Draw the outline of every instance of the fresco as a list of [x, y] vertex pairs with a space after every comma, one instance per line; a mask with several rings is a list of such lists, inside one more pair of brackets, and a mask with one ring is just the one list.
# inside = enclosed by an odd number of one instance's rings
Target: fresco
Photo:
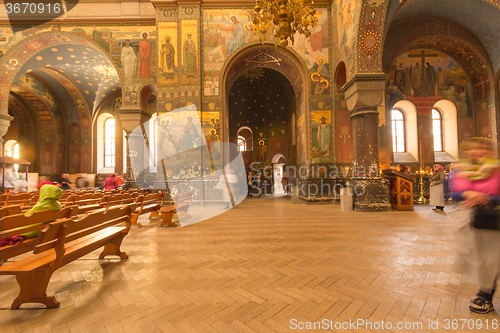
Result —
[[312, 138], [311, 142], [312, 148], [312, 163], [332, 163], [333, 161], [331, 158], [331, 134], [332, 132], [331, 111], [327, 110], [322, 110], [320, 111], [311, 111]]
[[391, 67], [389, 74], [389, 85], [388, 89], [389, 107], [392, 107], [398, 100], [418, 98], [427, 98], [437, 100], [442, 98], [452, 101], [456, 106], [459, 119], [465, 119], [472, 118], [473, 112], [473, 97], [471, 85], [468, 76], [457, 62], [446, 54], [436, 51], [430, 50], [418, 49], [400, 55], [394, 62]]
[[318, 24], [314, 29], [309, 39], [299, 33], [295, 33], [293, 46], [289, 41], [289, 46], [293, 48], [300, 56], [304, 61], [310, 71], [310, 75], [312, 82], [312, 95], [325, 95], [330, 94], [330, 83], [329, 58], [329, 41], [328, 18], [328, 8], [316, 8], [316, 15], [318, 19]]
[[177, 61], [178, 57], [177, 42], [177, 22], [158, 22], [158, 60], [158, 81], [159, 85], [168, 86], [178, 84], [178, 75], [177, 77], [178, 70]]
[[181, 31], [182, 35], [181, 39], [182, 51], [182, 69], [181, 84], [195, 84], [199, 82], [199, 78], [197, 74], [199, 66], [199, 56], [198, 58], [199, 51], [197, 27], [197, 20], [183, 20], [181, 23]]
[[13, 34], [11, 28], [0, 27], [0, 50], [4, 50], [27, 37], [43, 32], [52, 31], [56, 31], [69, 32], [86, 38], [91, 40], [102, 48], [109, 56], [120, 72], [122, 78], [126, 85], [137, 83], [143, 83], [155, 77], [156, 73], [156, 60], [157, 54], [151, 50], [156, 50], [156, 27], [153, 25], [107, 26], [61, 25], [52, 25], [48, 26], [39, 26], [21, 31]]
[[357, 31], [362, 0], [335, 0], [335, 4], [337, 11], [337, 33], [336, 31], [337, 46], [339, 53], [340, 60], [345, 60], [347, 76], [348, 78], [354, 74], [355, 69], [354, 65], [355, 61], [355, 48]]
[[297, 161], [299, 165], [305, 165], [306, 159], [306, 151], [305, 153], [306, 145], [306, 133], [305, 114], [302, 114], [297, 120], [297, 131], [299, 134], [297, 138]]

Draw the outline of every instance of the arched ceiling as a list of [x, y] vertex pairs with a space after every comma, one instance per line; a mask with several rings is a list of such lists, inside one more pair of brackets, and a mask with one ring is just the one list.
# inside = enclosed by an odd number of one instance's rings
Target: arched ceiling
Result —
[[[29, 60], [25, 64], [18, 73], [18, 77], [26, 73], [34, 72], [36, 76], [48, 68], [55, 70], [65, 75], [71, 82], [65, 81], [52, 88], [58, 92], [62, 86], [66, 90], [73, 90], [76, 85], [86, 99], [86, 104], [89, 105], [92, 112], [96, 110], [100, 103], [110, 95], [120, 90], [120, 84], [118, 75], [110, 60], [99, 50], [83, 45], [67, 44], [51, 47], [39, 52]], [[62, 95], [67, 95], [69, 92], [61, 92]], [[48, 79], [47, 83], [52, 80]]]
[[[409, 0], [402, 3], [394, 14], [389, 10], [388, 22], [386, 28], [387, 35], [392, 27], [391, 22], [405, 19], [406, 27], [402, 28], [411, 32], [411, 26], [418, 26], [424, 18], [419, 18], [415, 21], [410, 20], [411, 17], [420, 16], [418, 17], [429, 16], [442, 18], [458, 24], [472, 34], [479, 42], [486, 51], [492, 64], [494, 73], [500, 69], [500, 41], [500, 29], [498, 29], [498, 22], [500, 22], [500, 9], [487, 1], [483, 0], [463, 0], [459, 1], [455, 0]], [[402, 36], [404, 32], [399, 31]]]

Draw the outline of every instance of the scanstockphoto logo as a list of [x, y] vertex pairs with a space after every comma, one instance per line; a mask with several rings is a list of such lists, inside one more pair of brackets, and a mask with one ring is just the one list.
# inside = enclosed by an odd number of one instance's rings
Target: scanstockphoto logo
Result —
[[51, 21], [60, 17], [73, 9], [79, 2], [79, 0], [54, 0], [32, 1], [28, 1], [22, 0], [18, 1], [4, 0], [4, 8], [9, 20], [9, 22], [14, 33], [34, 27]]
[[202, 119], [202, 113], [196, 109], [195, 104], [165, 113], [160, 113], [134, 130], [128, 137], [129, 153], [133, 172], [136, 183], [140, 186], [162, 191], [168, 191], [171, 195], [177, 209], [183, 202], [177, 202], [178, 195], [193, 192], [193, 204], [189, 209], [189, 216], [179, 216], [181, 227], [211, 218], [233, 208], [244, 200], [247, 194], [247, 183], [243, 158], [236, 144], [225, 142], [220, 142], [220, 129], [212, 119]]

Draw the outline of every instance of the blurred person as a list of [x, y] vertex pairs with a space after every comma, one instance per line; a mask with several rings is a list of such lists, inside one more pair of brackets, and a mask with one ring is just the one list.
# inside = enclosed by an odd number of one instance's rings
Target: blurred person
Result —
[[124, 181], [123, 173], [119, 173], [116, 177], [116, 179], [115, 177], [118, 187], [119, 187], [123, 185]]
[[37, 186], [38, 190], [40, 190], [42, 186], [47, 185], [54, 185], [54, 183], [50, 180], [46, 178], [48, 177], [42, 176], [40, 177], [39, 178], [39, 182]]
[[86, 188], [90, 185], [88, 181], [84, 175], [85, 174], [79, 173], [76, 178], [75, 183], [76, 188]]
[[24, 178], [24, 177], [22, 174], [14, 183], [14, 192], [18, 193], [19, 192], [27, 192], [28, 190], [28, 184]]
[[[36, 204], [27, 212], [24, 215], [28, 217], [32, 215], [34, 212], [46, 210], [57, 211], [63, 209], [59, 201], [62, 195], [63, 190], [59, 186], [47, 184], [42, 186], [40, 190], [40, 198], [38, 203]], [[21, 234], [23, 236], [27, 238], [36, 238], [40, 234], [41, 230], [33, 231]]]
[[444, 186], [443, 184], [445, 180], [445, 175], [443, 170], [443, 166], [439, 164], [435, 164], [433, 168], [434, 169], [434, 173], [431, 179], [430, 190], [430, 205], [433, 205], [437, 206], [433, 210], [437, 212], [443, 212], [445, 204], [444, 197]]
[[61, 176], [60, 180], [59, 178], [59, 183], [62, 190], [69, 190], [71, 189], [69, 184], [71, 184], [70, 180], [68, 178], [68, 174], [63, 173]]
[[104, 185], [104, 189], [107, 190], [114, 190], [118, 188], [117, 182], [115, 178], [115, 174], [113, 173], [111, 173], [105, 180]]
[[[483, 229], [482, 226], [476, 224], [476, 215], [484, 205], [489, 204], [496, 208], [500, 203], [500, 163], [495, 157], [494, 150], [495, 146], [493, 141], [485, 138], [473, 138], [462, 148], [466, 154], [467, 158], [453, 164], [453, 175], [451, 179], [452, 198], [460, 204], [457, 206], [456, 215], [452, 220], [459, 228], [459, 235], [461, 242], [458, 246], [464, 252], [466, 261], [474, 273], [479, 290], [475, 298], [471, 300], [469, 307], [470, 311], [481, 314], [493, 311], [493, 296], [495, 292], [497, 280], [500, 276], [500, 232], [495, 229]], [[489, 222], [495, 223], [498, 230], [498, 218], [496, 214]]]
[[400, 172], [407, 175], [411, 175], [409, 170], [407, 166], [403, 163], [401, 163], [398, 165], [399, 171]]
[[252, 186], [253, 176], [251, 172], [248, 172], [247, 181], [247, 186], [248, 192], [247, 197], [252, 198], [252, 194], [253, 188]]

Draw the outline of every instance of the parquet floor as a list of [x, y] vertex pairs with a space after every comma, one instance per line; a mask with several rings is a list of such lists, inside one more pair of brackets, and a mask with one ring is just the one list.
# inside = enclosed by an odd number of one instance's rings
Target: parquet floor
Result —
[[[97, 260], [97, 251], [56, 271], [49, 285], [49, 294], [55, 294], [62, 303], [59, 309], [0, 310], [0, 332], [130, 332], [134, 333], [177, 332], [319, 332], [323, 331], [362, 332], [376, 331], [419, 332], [469, 331], [492, 331], [493, 320], [500, 320], [499, 311], [480, 316], [469, 312], [467, 304], [476, 291], [473, 281], [464, 273], [464, 268], [452, 250], [453, 238], [447, 215], [432, 212], [429, 206], [419, 206], [412, 212], [391, 212], [379, 213], [341, 212], [338, 205], [292, 205], [288, 198], [246, 199], [240, 206], [212, 219], [182, 228], [158, 228], [158, 221], [153, 220], [141, 229], [132, 229], [122, 247], [131, 257], [127, 260]], [[17, 294], [18, 288], [14, 278], [2, 276], [0, 280], [0, 307], [7, 308]], [[320, 322], [316, 329], [300, 330], [300, 326]], [[446, 329], [446, 320], [456, 320], [457, 326]], [[397, 329], [397, 323], [405, 324], [407, 329]], [[497, 297], [494, 304], [500, 309], [500, 301]], [[483, 328], [478, 330], [478, 318]], [[379, 329], [383, 320], [385, 330]]]

